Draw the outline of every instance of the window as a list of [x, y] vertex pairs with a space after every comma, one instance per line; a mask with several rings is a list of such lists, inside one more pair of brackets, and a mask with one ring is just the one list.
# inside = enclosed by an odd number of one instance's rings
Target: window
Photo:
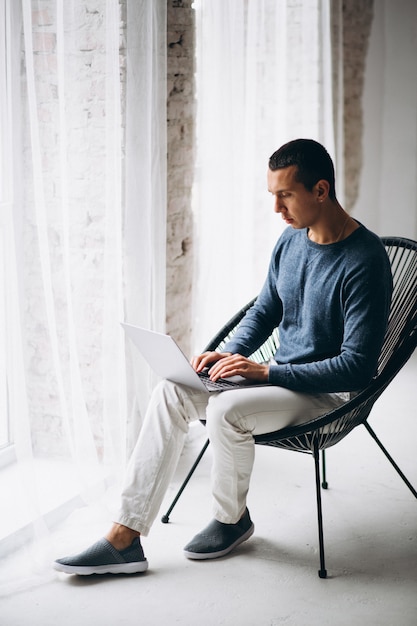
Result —
[[0, 227], [0, 455], [4, 448], [11, 444], [12, 440], [10, 426], [7, 386], [6, 359], [6, 352], [5, 348], [6, 340], [6, 311], [5, 292], [4, 241], [4, 230]]
[[8, 401], [7, 378], [7, 370], [6, 366], [7, 358], [6, 342], [7, 338], [6, 322], [7, 310], [6, 287], [6, 259], [7, 235], [7, 216], [10, 212], [10, 184], [11, 154], [8, 155], [10, 122], [9, 118], [10, 106], [9, 96], [10, 92], [10, 56], [9, 52], [10, 44], [10, 39], [7, 28], [10, 18], [5, 0], [0, 0], [0, 177], [2, 182], [0, 186], [0, 455], [12, 442]]

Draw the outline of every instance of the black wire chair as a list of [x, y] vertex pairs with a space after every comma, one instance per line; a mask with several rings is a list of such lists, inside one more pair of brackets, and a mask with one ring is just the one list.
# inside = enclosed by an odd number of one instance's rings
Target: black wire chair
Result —
[[[325, 450], [337, 443], [356, 427], [362, 423], [413, 494], [417, 499], [417, 492], [380, 441], [368, 423], [367, 419], [375, 402], [411, 356], [417, 344], [417, 242], [408, 239], [395, 237], [384, 237], [383, 240], [391, 265], [394, 286], [389, 320], [385, 338], [378, 361], [377, 373], [369, 385], [348, 402], [334, 410], [300, 425], [284, 428], [274, 432], [255, 436], [255, 443], [309, 454], [314, 457], [319, 543], [320, 567], [318, 573], [320, 578], [326, 578], [323, 531], [321, 488], [327, 489], [325, 458]], [[206, 350], [221, 350], [227, 341], [233, 336], [246, 312], [254, 304], [254, 298], [234, 316], [219, 332], [208, 345]], [[268, 339], [250, 358], [259, 362], [266, 361], [275, 353], [279, 339], [277, 329]], [[164, 524], [169, 521], [169, 516], [204, 454], [209, 444], [207, 440], [168, 510], [161, 520]], [[322, 450], [322, 479], [321, 477], [319, 456]]]

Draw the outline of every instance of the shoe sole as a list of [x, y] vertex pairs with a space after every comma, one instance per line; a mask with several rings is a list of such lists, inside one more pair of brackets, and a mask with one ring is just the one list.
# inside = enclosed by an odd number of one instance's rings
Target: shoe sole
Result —
[[241, 537], [240, 537], [232, 544], [226, 548], [222, 550], [215, 552], [199, 553], [195, 552], [191, 552], [184, 550], [184, 554], [188, 559], [197, 560], [203, 560], [219, 558], [224, 556], [231, 552], [233, 549], [251, 537], [254, 532], [254, 523]]
[[146, 559], [145, 561], [117, 564], [113, 564], [98, 566], [73, 566], [56, 563], [53, 566], [55, 570], [68, 574], [86, 575], [101, 574], [130, 574], [144, 572], [148, 569], [148, 563]]

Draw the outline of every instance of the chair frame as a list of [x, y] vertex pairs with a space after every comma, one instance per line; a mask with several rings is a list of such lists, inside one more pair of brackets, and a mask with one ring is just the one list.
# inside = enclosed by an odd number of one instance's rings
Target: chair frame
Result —
[[[417, 242], [405, 238], [395, 237], [382, 237], [391, 263], [394, 285], [394, 289], [387, 331], [379, 359], [377, 374], [366, 388], [343, 405], [321, 416], [299, 425], [283, 428], [277, 431], [254, 436], [255, 443], [309, 454], [313, 456], [314, 461], [317, 509], [320, 567], [318, 574], [320, 578], [326, 578], [321, 488], [327, 489], [325, 455], [325, 449], [336, 444], [358, 425], [362, 423], [412, 493], [417, 499], [417, 491], [385, 448], [367, 421], [373, 405], [414, 352], [417, 342]], [[255, 297], [235, 315], [229, 321], [217, 334], [207, 346], [205, 350], [219, 350], [234, 333], [247, 311], [255, 301]], [[172, 511], [207, 449], [209, 442], [208, 438], [170, 506], [161, 521], [166, 524]], [[278, 332], [274, 331], [272, 336], [251, 357], [258, 361], [266, 361], [275, 351], [278, 340]], [[322, 454], [322, 472], [319, 460], [320, 450]], [[405, 257], [412, 259], [404, 263]]]

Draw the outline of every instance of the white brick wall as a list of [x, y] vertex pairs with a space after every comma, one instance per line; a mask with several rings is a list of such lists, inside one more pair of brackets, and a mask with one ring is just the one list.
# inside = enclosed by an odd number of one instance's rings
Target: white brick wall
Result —
[[193, 229], [191, 209], [191, 197], [194, 167], [194, 124], [195, 112], [194, 89], [194, 11], [191, 7], [191, 0], [168, 0], [168, 30], [167, 35], [168, 53], [167, 80], [168, 108], [167, 112], [168, 136], [168, 186], [167, 190], [168, 202], [167, 245], [167, 329], [179, 342], [186, 353], [190, 352], [192, 282], [193, 274]]
[[343, 62], [344, 74], [343, 78], [344, 102], [343, 126], [345, 145], [344, 155], [345, 181], [345, 208], [350, 211], [358, 198], [359, 181], [363, 162], [363, 112], [362, 103], [364, 84], [366, 55], [368, 50], [373, 14], [373, 0], [351, 0], [343, 2]]

